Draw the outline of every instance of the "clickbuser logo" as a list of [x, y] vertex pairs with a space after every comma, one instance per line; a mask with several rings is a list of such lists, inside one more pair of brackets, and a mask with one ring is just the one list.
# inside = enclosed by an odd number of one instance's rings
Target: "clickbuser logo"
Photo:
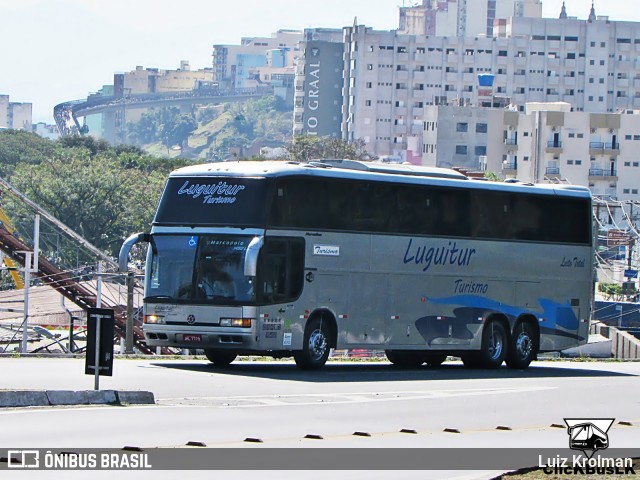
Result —
[[36, 450], [8, 450], [8, 468], [19, 469], [35, 469], [40, 467], [40, 452]]
[[590, 459], [596, 451], [608, 448], [609, 444], [608, 431], [611, 427], [615, 419], [564, 419], [568, 427], [569, 443], [570, 449], [581, 451]]

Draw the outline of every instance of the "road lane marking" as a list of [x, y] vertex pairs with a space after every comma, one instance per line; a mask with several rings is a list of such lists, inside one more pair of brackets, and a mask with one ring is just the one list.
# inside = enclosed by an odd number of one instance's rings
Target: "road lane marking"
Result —
[[158, 404], [165, 406], [202, 406], [212, 408], [252, 408], [290, 406], [326, 405], [346, 404], [435, 399], [526, 393], [545, 391], [556, 389], [558, 387], [505, 387], [500, 388], [447, 389], [443, 390], [417, 391], [371, 392], [321, 393], [248, 396], [183, 397], [158, 399]]

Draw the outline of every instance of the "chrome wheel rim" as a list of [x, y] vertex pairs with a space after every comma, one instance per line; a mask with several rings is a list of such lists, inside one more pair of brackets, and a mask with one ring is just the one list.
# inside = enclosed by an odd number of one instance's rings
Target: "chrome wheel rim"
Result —
[[318, 360], [322, 358], [325, 354], [327, 350], [328, 346], [326, 337], [321, 330], [316, 330], [311, 333], [309, 340], [309, 351], [313, 360]]
[[520, 358], [524, 359], [529, 357], [532, 351], [532, 341], [530, 336], [526, 332], [522, 332], [518, 337], [516, 343], [516, 350]]
[[502, 335], [494, 330], [494, 326], [492, 323], [491, 330], [489, 340], [489, 355], [492, 360], [496, 360], [500, 358], [502, 354], [503, 348], [503, 339]]

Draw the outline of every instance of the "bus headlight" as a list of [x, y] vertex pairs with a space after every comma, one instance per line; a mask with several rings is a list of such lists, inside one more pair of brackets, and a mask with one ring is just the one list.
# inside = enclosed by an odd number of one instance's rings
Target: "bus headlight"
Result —
[[229, 327], [250, 328], [251, 326], [251, 318], [220, 318], [220, 327]]
[[151, 315], [145, 315], [144, 318], [144, 323], [147, 324], [165, 324], [165, 321], [164, 316], [161, 316], [153, 314]]

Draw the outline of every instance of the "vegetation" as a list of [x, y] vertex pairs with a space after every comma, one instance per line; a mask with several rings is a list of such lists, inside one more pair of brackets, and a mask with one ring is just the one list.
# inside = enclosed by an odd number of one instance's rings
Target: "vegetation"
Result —
[[[54, 142], [42, 139], [34, 134], [21, 132], [3, 131], [0, 135], [0, 164], [3, 168], [3, 177], [32, 200], [96, 246], [113, 255], [117, 253], [123, 238], [133, 232], [148, 229], [168, 173], [175, 168], [188, 164], [183, 160], [160, 159], [148, 155], [138, 148], [127, 146], [110, 147], [106, 142], [95, 140], [91, 137], [69, 137]], [[5, 206], [10, 216], [19, 217], [23, 214], [5, 201]], [[34, 155], [28, 157], [25, 151]]]
[[180, 157], [201, 160], [218, 161], [249, 156], [256, 146], [284, 146], [291, 136], [292, 112], [280, 99], [274, 96], [268, 96], [241, 103], [203, 107], [188, 114], [182, 113], [175, 107], [154, 110], [144, 114], [138, 122], [127, 123], [128, 141], [148, 151], [158, 152], [157, 146], [162, 144], [167, 154], [172, 149], [180, 150]]
[[289, 153], [290, 159], [302, 162], [307, 162], [311, 160], [324, 158], [331, 159], [343, 159], [366, 160], [371, 159], [365, 148], [365, 144], [363, 140], [352, 142], [347, 142], [340, 139], [328, 137], [322, 137], [306, 135], [297, 137], [286, 146]]

